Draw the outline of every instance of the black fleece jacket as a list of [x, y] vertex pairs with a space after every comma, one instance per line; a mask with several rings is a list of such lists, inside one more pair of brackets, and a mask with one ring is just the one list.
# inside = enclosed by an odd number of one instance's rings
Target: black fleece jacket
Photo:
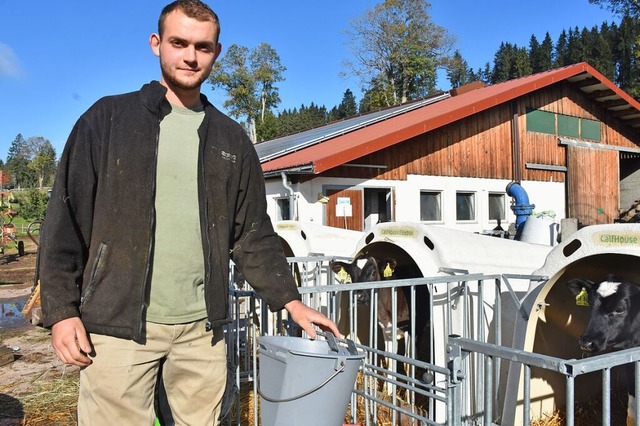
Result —
[[[144, 342], [144, 324], [150, 279], [154, 240], [154, 209], [156, 162], [161, 106], [167, 90], [154, 80], [136, 92], [102, 98], [82, 115], [74, 127], [62, 154], [42, 230], [38, 264], [44, 325], [48, 327], [66, 318], [79, 316], [89, 332]], [[229, 259], [233, 259], [244, 276], [274, 311], [300, 297], [280, 245], [267, 214], [263, 176], [256, 151], [241, 126], [220, 112], [202, 95], [206, 117], [198, 131], [200, 139], [198, 174], [199, 205], [190, 207], [176, 203], [176, 208], [199, 208], [203, 246], [186, 253], [175, 253], [175, 262], [186, 256], [205, 256], [205, 296], [208, 319], [213, 327], [229, 321], [228, 298]], [[180, 238], [180, 224], [176, 223], [175, 238]]]

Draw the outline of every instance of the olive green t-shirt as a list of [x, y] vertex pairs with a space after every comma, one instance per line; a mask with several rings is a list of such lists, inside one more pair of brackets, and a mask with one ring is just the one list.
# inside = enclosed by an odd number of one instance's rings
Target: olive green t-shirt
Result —
[[164, 104], [167, 114], [160, 123], [157, 163], [155, 205], [155, 240], [153, 254], [149, 303], [146, 319], [151, 322], [169, 324], [185, 323], [206, 318], [206, 311], [204, 296], [204, 259], [202, 246], [198, 196], [197, 175], [199, 140], [197, 132], [204, 118], [204, 109], [193, 110], [174, 105]]

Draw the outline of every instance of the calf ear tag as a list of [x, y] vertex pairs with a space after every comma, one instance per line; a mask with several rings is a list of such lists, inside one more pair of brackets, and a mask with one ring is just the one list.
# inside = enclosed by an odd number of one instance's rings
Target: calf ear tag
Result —
[[577, 307], [578, 306], [589, 306], [588, 301], [588, 294], [585, 288], [582, 288], [581, 292], [575, 297]]
[[393, 274], [393, 270], [390, 265], [388, 262], [383, 272], [383, 276], [386, 278], [388, 278], [392, 276]]
[[344, 283], [350, 283], [352, 282], [351, 277], [344, 268], [343, 266], [340, 271], [337, 274], [338, 280]]

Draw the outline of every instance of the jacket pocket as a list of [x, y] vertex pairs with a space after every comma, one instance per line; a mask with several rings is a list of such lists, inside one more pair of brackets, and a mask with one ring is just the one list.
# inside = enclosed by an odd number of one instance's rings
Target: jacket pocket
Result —
[[102, 269], [103, 267], [107, 249], [107, 245], [104, 243], [100, 243], [94, 260], [92, 266], [88, 285], [83, 291], [81, 296], [79, 309], [82, 313], [83, 307], [86, 303], [91, 297], [95, 290], [97, 286], [97, 277]]

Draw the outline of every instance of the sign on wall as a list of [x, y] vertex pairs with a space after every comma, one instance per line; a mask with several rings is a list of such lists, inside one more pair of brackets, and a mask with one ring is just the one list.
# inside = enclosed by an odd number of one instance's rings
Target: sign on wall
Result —
[[336, 217], [352, 217], [352, 210], [351, 199], [348, 197], [338, 197], [336, 207]]

